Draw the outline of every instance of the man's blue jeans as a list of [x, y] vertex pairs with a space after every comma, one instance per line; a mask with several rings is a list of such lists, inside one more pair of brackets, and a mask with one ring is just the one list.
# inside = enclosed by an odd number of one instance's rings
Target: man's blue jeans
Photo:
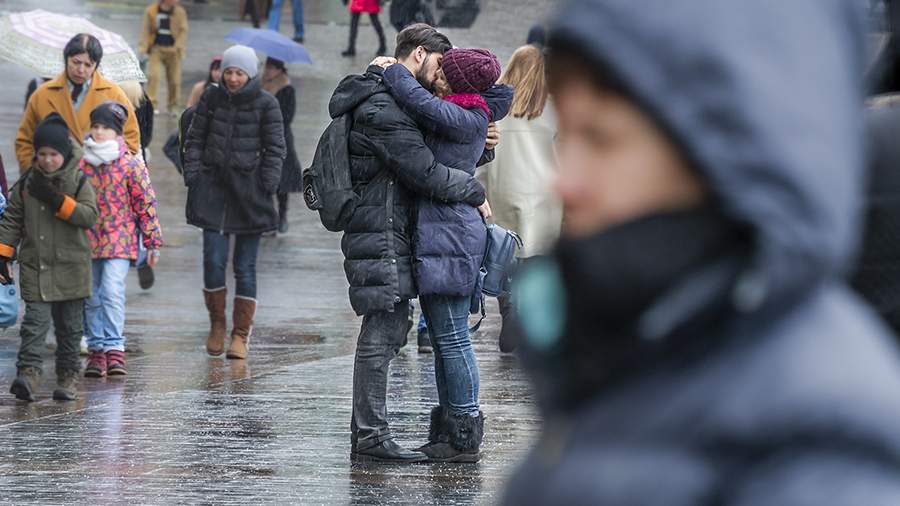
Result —
[[93, 259], [92, 264], [92, 296], [85, 301], [84, 311], [85, 336], [89, 351], [101, 351], [106, 352], [116, 350], [125, 351], [125, 339], [124, 334], [125, 316], [126, 280], [131, 264], [130, 259]]
[[[255, 299], [257, 294], [256, 275], [256, 263], [260, 241], [260, 234], [235, 235], [234, 260], [235, 292], [237, 296]], [[228, 260], [230, 241], [230, 235], [204, 229], [203, 236], [204, 289], [214, 290], [226, 287], [226, 271]]]
[[479, 371], [470, 337], [468, 321], [471, 297], [428, 295], [419, 297], [421, 307], [426, 318], [435, 360], [435, 376], [440, 406], [448, 409], [451, 414], [479, 416]]
[[[292, 5], [294, 29], [294, 38], [300, 38], [304, 37], [304, 22], [303, 5], [302, 0], [292, 0]], [[279, 28], [283, 0], [273, 0], [268, 18], [268, 29], [278, 32]]]

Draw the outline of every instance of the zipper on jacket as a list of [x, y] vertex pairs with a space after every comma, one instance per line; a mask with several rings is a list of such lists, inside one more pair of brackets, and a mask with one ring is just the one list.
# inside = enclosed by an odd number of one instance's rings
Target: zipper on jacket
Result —
[[[231, 95], [229, 95], [228, 99], [230, 118], [228, 135], [226, 141], [225, 146], [230, 148], [233, 134], [233, 130], [236, 113], [234, 109]], [[228, 206], [227, 205], [227, 199], [223, 199], [223, 211], [220, 226], [220, 233], [224, 235], [224, 230], [226, 219]], [[229, 151], [228, 156], [226, 156], [224, 171], [226, 172], [231, 170], [231, 166], [230, 162], [231, 158], [231, 152]]]

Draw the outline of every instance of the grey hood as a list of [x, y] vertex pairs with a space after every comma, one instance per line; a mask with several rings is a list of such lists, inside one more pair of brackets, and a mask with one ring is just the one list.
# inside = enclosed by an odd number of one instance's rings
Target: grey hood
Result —
[[[751, 8], [745, 1], [697, 0], [676, 3], [669, 0], [574, 0], [565, 4], [551, 29], [550, 46], [574, 45], [605, 70], [668, 133], [694, 167], [701, 172], [728, 215], [756, 230], [752, 265], [733, 291], [736, 307], [746, 311], [786, 304], [822, 281], [842, 275], [850, 265], [858, 238], [862, 184], [862, 78], [865, 60], [865, 24], [858, 2], [835, 0], [754, 0]], [[703, 30], [697, 30], [697, 19], [703, 19]]]

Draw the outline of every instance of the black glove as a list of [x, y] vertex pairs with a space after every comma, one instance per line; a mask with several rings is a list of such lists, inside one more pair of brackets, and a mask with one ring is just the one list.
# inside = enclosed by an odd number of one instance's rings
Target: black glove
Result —
[[7, 285], [13, 283], [12, 267], [13, 261], [11, 258], [0, 256], [0, 284]]
[[42, 172], [35, 170], [29, 179], [27, 187], [29, 194], [38, 200], [47, 204], [55, 211], [59, 210], [65, 200], [65, 195], [58, 191], [47, 177]]

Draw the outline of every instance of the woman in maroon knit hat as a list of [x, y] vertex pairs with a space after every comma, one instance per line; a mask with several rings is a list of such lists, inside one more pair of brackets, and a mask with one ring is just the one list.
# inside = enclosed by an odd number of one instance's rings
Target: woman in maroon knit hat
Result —
[[[480, 301], [479, 274], [486, 245], [486, 230], [482, 217], [491, 215], [487, 202], [477, 209], [465, 204], [450, 204], [421, 198], [417, 204], [418, 218], [413, 236], [415, 253], [413, 267], [421, 307], [426, 318], [435, 360], [435, 376], [440, 404], [431, 410], [429, 441], [420, 450], [434, 462], [475, 462], [479, 460], [484, 418], [479, 405], [479, 371], [470, 337], [468, 319], [474, 301]], [[417, 78], [405, 65], [389, 65], [384, 72], [384, 80], [397, 103], [415, 120], [425, 134], [425, 141], [439, 163], [474, 174], [478, 162], [488, 160], [484, 155], [488, 124], [504, 117], [508, 112], [513, 96], [512, 87], [494, 85], [500, 75], [500, 64], [491, 52], [479, 49], [451, 49], [442, 56], [449, 94], [440, 99], [433, 94], [438, 83], [427, 80], [424, 74]]]

